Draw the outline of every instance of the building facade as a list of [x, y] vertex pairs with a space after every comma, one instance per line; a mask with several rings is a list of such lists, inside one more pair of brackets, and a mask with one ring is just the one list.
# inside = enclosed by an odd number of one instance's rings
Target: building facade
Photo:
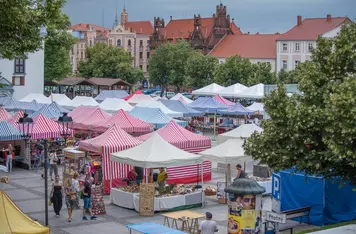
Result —
[[151, 49], [155, 49], [160, 45], [164, 43], [175, 43], [180, 40], [184, 40], [189, 42], [193, 48], [200, 49], [203, 53], [207, 54], [227, 35], [242, 35], [240, 28], [236, 26], [233, 18], [232, 21], [227, 13], [227, 7], [222, 4], [216, 6], [216, 12], [211, 18], [203, 18], [199, 15], [194, 15], [194, 17], [190, 19], [179, 19], [175, 20], [171, 17], [170, 21], [166, 26], [164, 19], [154, 17], [154, 31], [150, 39], [150, 45]]
[[260, 63], [266, 63], [270, 65], [272, 71], [276, 71], [276, 42], [277, 38], [281, 36], [279, 33], [273, 34], [262, 34], [257, 33], [257, 34], [231, 35], [226, 35], [214, 48], [208, 55], [213, 56], [218, 58], [220, 63], [224, 63], [227, 58], [237, 55], [243, 58], [249, 59], [251, 63], [259, 64]]
[[146, 75], [150, 67], [149, 66], [150, 49], [149, 44], [150, 36], [152, 35], [153, 29], [151, 22], [147, 21], [128, 22], [128, 14], [125, 8], [121, 15], [121, 20], [120, 24], [116, 21], [112, 30], [98, 26], [87, 24], [78, 24], [70, 27], [71, 34], [78, 39], [77, 44], [74, 45], [71, 53], [71, 57], [73, 72], [76, 73], [78, 68], [79, 61], [86, 59], [86, 49], [94, 45], [99, 42], [106, 43], [113, 46], [122, 48], [132, 54], [133, 60], [133, 67], [141, 68]]
[[27, 53], [27, 58], [25, 59], [18, 58], [11, 60], [0, 58], [0, 68], [1, 76], [5, 78], [12, 84], [14, 92], [13, 93], [13, 97], [18, 100], [24, 97], [30, 93], [43, 93], [44, 89], [44, 50], [40, 50], [33, 53]]
[[328, 14], [326, 18], [309, 18], [302, 20], [302, 16], [297, 16], [297, 25], [277, 39], [276, 52], [277, 57], [276, 62], [276, 70], [279, 71], [283, 69], [288, 70], [294, 70], [299, 63], [311, 60], [311, 53], [312, 49], [316, 47], [316, 42], [319, 36], [330, 38], [335, 37], [345, 23], [352, 21], [346, 17], [338, 17], [334, 18]]

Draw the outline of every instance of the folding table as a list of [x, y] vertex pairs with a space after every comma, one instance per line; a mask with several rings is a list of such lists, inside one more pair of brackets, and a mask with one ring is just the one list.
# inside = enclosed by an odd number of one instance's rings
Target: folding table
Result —
[[143, 234], [185, 234], [184, 232], [171, 228], [158, 224], [151, 222], [144, 222], [146, 223], [132, 224], [127, 225], [125, 226], [129, 229], [129, 233], [131, 234], [132, 232], [132, 230], [139, 232]]

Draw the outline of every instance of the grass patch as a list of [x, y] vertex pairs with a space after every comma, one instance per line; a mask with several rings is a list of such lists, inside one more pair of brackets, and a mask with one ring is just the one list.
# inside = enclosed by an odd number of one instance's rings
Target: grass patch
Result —
[[296, 233], [299, 234], [305, 234], [313, 232], [325, 230], [334, 228], [348, 225], [352, 224], [356, 224], [356, 220], [351, 221], [343, 222], [337, 224], [327, 225], [320, 228], [317, 228], [304, 231]]

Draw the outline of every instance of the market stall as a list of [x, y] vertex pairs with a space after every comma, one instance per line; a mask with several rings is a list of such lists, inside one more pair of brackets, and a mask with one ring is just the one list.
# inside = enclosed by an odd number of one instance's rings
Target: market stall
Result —
[[130, 111], [134, 108], [129, 104], [125, 101], [125, 100], [117, 98], [106, 98], [106, 99], [102, 101], [99, 105], [99, 107], [106, 111], [112, 113], [120, 110], [129, 111]]
[[[163, 191], [160, 186], [159, 191], [147, 189], [143, 191], [143, 184], [141, 184], [138, 190], [136, 185], [131, 185], [116, 188], [112, 186], [111, 200], [114, 204], [132, 209], [132, 207], [141, 214], [142, 209], [140, 208], [143, 204], [146, 210], [155, 211], [177, 209], [183, 209], [195, 205], [201, 205], [204, 201], [204, 195], [202, 190], [198, 188], [203, 186], [184, 187], [184, 185], [170, 184], [165, 186]], [[189, 153], [179, 149], [166, 141], [157, 133], [148, 139], [148, 140], [137, 146], [120, 152], [112, 153], [110, 159], [112, 161], [148, 169], [161, 168], [165, 168], [198, 164], [202, 164], [201, 156], [199, 155]], [[201, 165], [200, 169], [201, 177], [204, 170]], [[146, 173], [146, 182], [149, 181], [148, 173]], [[154, 186], [151, 182], [145, 185], [148, 186]], [[125, 202], [120, 202], [125, 198]], [[167, 172], [169, 178], [170, 174]]]
[[193, 95], [208, 96], [213, 96], [217, 94], [222, 90], [226, 87], [224, 87], [219, 85], [215, 83], [213, 83], [211, 84], [196, 90], [193, 90], [192, 93]]
[[42, 104], [50, 104], [51, 102], [51, 100], [47, 97], [41, 93], [30, 93], [23, 98], [18, 101], [23, 102], [29, 103], [35, 101]]
[[[193, 133], [180, 126], [174, 121], [170, 121], [167, 125], [153, 133], [148, 134], [138, 137], [139, 139], [144, 141], [149, 139], [151, 137], [156, 133], [157, 133], [166, 141], [180, 149], [190, 153], [198, 153], [211, 147], [211, 142], [210, 138]], [[168, 180], [169, 183], [174, 183], [183, 184], [194, 183], [201, 180], [199, 170], [200, 165], [194, 165], [174, 167], [167, 168], [167, 173], [171, 174]], [[204, 169], [204, 180], [207, 181], [211, 180], [211, 164], [208, 160], [203, 163]]]
[[105, 131], [113, 125], [115, 124], [119, 127], [127, 132], [132, 134], [134, 135], [138, 134], [139, 135], [145, 134], [153, 131], [153, 126], [139, 119], [132, 116], [123, 110], [119, 110], [114, 114], [108, 120], [104, 122], [100, 122], [93, 125], [94, 130], [96, 131], [103, 132]]
[[9, 111], [15, 111], [22, 110], [24, 106], [24, 103], [21, 102], [17, 100], [12, 97], [4, 104], [4, 108]]
[[33, 113], [40, 109], [44, 104], [41, 104], [39, 103], [35, 100], [32, 101], [32, 102], [24, 104], [23, 109], [24, 110], [28, 113]]
[[168, 116], [171, 117], [183, 117], [183, 113], [181, 112], [177, 112], [170, 109], [163, 104], [161, 102], [152, 100], [153, 101], [148, 101], [144, 100], [146, 101], [141, 101], [137, 103], [135, 107], [152, 108], [158, 108], [164, 113]]
[[0, 109], [0, 121], [6, 121], [10, 119], [11, 119], [12, 115], [5, 110], [7, 109], [1, 108]]
[[73, 127], [74, 129], [89, 130], [93, 130], [93, 127], [95, 124], [105, 122], [111, 118], [111, 115], [107, 113], [100, 108], [97, 108], [89, 114], [85, 115], [84, 114], [73, 119]]
[[40, 109], [30, 115], [31, 118], [33, 118], [41, 114], [50, 119], [58, 119], [62, 114], [60, 112], [53, 108], [49, 105], [43, 105]]
[[[137, 145], [141, 143], [140, 140], [133, 137], [119, 127], [119, 126], [115, 124], [102, 134], [97, 137], [85, 140], [79, 142], [79, 149], [82, 150], [92, 152], [100, 155], [102, 164], [103, 171], [104, 193], [107, 194], [110, 192], [110, 177], [114, 185], [121, 184], [121, 179], [125, 177], [130, 169], [131, 168], [127, 165], [110, 161], [110, 155], [112, 152], [116, 152], [130, 148]], [[112, 173], [112, 177], [109, 176], [111, 165], [113, 170]]]
[[219, 134], [218, 137], [218, 143], [220, 144], [230, 139], [242, 138], [246, 138], [250, 137], [254, 132], [262, 133], [263, 129], [254, 124], [244, 124], [242, 125], [241, 125], [235, 129], [222, 134]]
[[229, 106], [233, 106], [235, 103], [228, 100], [218, 94], [214, 96], [213, 99], [218, 102], [225, 105]]
[[164, 105], [170, 109], [174, 111], [179, 112], [183, 114], [183, 117], [202, 116], [206, 113], [204, 113], [199, 111], [197, 111], [189, 107], [181, 101], [179, 100], [161, 100], [163, 99], [159, 100]]
[[124, 90], [102, 90], [95, 98], [96, 101], [100, 103], [101, 102], [105, 101], [105, 100], [110, 98], [111, 99], [115, 98], [116, 99], [121, 99], [127, 97], [129, 94]]
[[186, 97], [180, 93], [177, 93], [176, 95], [169, 99], [172, 100], [178, 100], [182, 102], [184, 104], [188, 104], [194, 101]]

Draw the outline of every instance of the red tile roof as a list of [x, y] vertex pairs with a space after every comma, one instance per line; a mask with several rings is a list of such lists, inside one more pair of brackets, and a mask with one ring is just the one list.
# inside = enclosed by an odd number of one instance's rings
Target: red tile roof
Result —
[[[166, 26], [164, 30], [161, 30], [161, 35], [168, 39], [181, 38], [188, 39], [190, 35], [194, 30], [194, 19], [179, 19], [175, 20], [171, 20]], [[201, 18], [202, 26], [202, 32], [204, 37], [208, 37], [210, 34], [213, 28], [214, 23], [214, 19], [212, 18]], [[234, 34], [242, 34], [240, 30], [235, 24], [233, 21], [231, 24], [231, 28]]]
[[153, 27], [150, 21], [138, 21], [134, 22], [128, 22], [124, 25], [126, 30], [131, 30], [136, 33], [139, 34], [144, 34], [151, 35], [153, 32]]
[[338, 17], [336, 18], [330, 18], [330, 20], [327, 20], [327, 18], [307, 18], [302, 21], [300, 25], [295, 26], [279, 38], [277, 39], [280, 40], [313, 40], [311, 41], [317, 40], [318, 36], [332, 30], [336, 28], [342, 24], [348, 21], [352, 22], [349, 18], [345, 17]]
[[102, 27], [97, 25], [84, 23], [80, 23], [80, 24], [73, 25], [68, 28], [72, 30], [83, 31], [88, 31], [90, 27], [90, 26], [94, 26], [95, 30], [98, 31], [109, 31], [109, 29], [107, 28]]
[[276, 40], [282, 35], [276, 34], [251, 34], [249, 35], [228, 35], [223, 38], [210, 53], [209, 55], [217, 57], [225, 58], [230, 57], [235, 55], [239, 55], [244, 58], [276, 58]]

